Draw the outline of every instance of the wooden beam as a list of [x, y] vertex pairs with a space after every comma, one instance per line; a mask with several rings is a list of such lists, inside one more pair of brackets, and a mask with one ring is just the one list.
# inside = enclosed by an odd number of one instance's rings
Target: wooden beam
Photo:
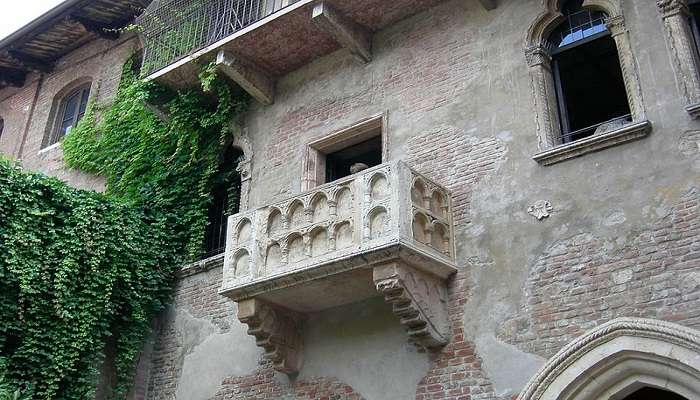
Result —
[[492, 10], [497, 8], [497, 0], [479, 0], [479, 1], [486, 10]]
[[108, 26], [92, 20], [88, 18], [82, 17], [74, 14], [69, 17], [69, 21], [77, 23], [83, 26], [86, 31], [93, 33], [97, 35], [102, 38], [110, 40], [115, 40], [119, 38], [120, 34], [118, 27], [114, 26]]
[[221, 49], [217, 55], [216, 64], [222, 72], [240, 86], [258, 101], [265, 105], [271, 105], [274, 101], [274, 91], [275, 85], [274, 81], [258, 68], [235, 57], [231, 54]]
[[372, 57], [371, 50], [372, 35], [368, 30], [346, 17], [340, 14], [327, 3], [322, 1], [318, 3], [313, 7], [312, 20], [324, 31], [330, 35], [342, 46], [358, 57], [364, 62], [370, 62]]
[[1, 57], [12, 63], [17, 64], [18, 69], [22, 69], [34, 72], [39, 72], [48, 73], [52, 72], [54, 65], [53, 63], [40, 60], [16, 50], [9, 50], [1, 52], [0, 57]]

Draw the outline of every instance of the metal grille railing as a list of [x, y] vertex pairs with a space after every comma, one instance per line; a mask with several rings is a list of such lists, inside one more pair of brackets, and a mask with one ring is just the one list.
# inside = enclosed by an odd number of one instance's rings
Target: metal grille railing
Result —
[[154, 0], [141, 16], [136, 21], [144, 42], [144, 50], [142, 75], [148, 76], [207, 46], [212, 44], [282, 9], [298, 0]]

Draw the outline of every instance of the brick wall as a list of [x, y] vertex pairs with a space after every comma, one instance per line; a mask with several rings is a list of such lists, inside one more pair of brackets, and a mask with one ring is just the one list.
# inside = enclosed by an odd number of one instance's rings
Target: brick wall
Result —
[[[53, 72], [42, 77], [36, 74], [30, 74], [24, 87], [20, 89], [7, 88], [0, 92], [0, 116], [5, 120], [6, 128], [0, 140], [0, 152], [14, 158], [20, 158], [26, 168], [42, 172], [68, 182], [72, 185], [80, 188], [101, 190], [104, 182], [99, 178], [76, 171], [67, 170], [62, 161], [62, 150], [57, 147], [42, 149], [45, 138], [54, 127], [60, 94], [77, 81], [91, 81], [91, 100], [101, 104], [108, 104], [114, 97], [120, 81], [122, 65], [139, 46], [137, 38], [130, 34], [124, 34], [120, 39], [113, 41], [99, 39], [92, 41], [70, 53], [58, 61]], [[35, 108], [31, 107], [36, 97]], [[26, 121], [30, 121], [28, 130]], [[22, 146], [22, 154], [18, 153]], [[27, 135], [23, 138], [26, 129]]]
[[524, 290], [527, 299], [521, 315], [507, 322], [500, 333], [501, 338], [517, 345], [523, 350], [549, 358], [563, 346], [589, 329], [617, 317], [645, 317], [676, 322], [686, 326], [700, 328], [700, 236], [700, 191], [694, 187], [686, 193], [667, 216], [638, 232], [622, 248], [591, 233], [584, 233], [554, 242], [532, 265]]

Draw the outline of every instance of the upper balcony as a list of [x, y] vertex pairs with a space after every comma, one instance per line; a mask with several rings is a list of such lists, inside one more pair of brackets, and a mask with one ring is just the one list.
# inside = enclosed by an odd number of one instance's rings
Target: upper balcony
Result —
[[[138, 20], [144, 42], [144, 76], [173, 87], [195, 86], [197, 82], [198, 65], [215, 61], [228, 76], [261, 102], [268, 104], [274, 101], [274, 86], [277, 79], [309, 63], [342, 47], [347, 48], [363, 62], [369, 62], [372, 56], [371, 47], [373, 33], [398, 21], [433, 7], [445, 0], [240, 0], [155, 0]], [[479, 0], [487, 8], [494, 7], [494, 0]]]
[[[277, 333], [285, 344], [296, 335], [293, 328], [306, 313], [325, 309], [383, 294], [408, 330], [409, 337], [419, 345], [430, 348], [447, 343], [449, 328], [446, 311], [446, 281], [456, 271], [451, 199], [449, 191], [402, 163], [398, 162], [378, 166], [298, 195], [284, 201], [235, 215], [230, 217], [221, 294], [239, 302], [239, 319], [251, 326], [251, 334], [256, 336], [272, 357], [289, 354], [289, 349], [282, 351], [278, 346], [271, 350], [265, 345], [275, 333], [265, 332], [265, 326], [288, 327], [284, 334]], [[286, 356], [276, 360], [280, 371], [291, 372], [298, 370], [297, 357]], [[265, 325], [262, 315], [276, 320]]]

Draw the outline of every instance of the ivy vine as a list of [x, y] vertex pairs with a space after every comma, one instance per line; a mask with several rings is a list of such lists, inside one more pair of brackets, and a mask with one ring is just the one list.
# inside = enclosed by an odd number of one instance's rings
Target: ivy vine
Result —
[[[239, 99], [211, 68], [204, 68], [201, 77], [204, 91], [170, 91], [153, 83], [141, 82], [127, 63], [116, 99], [111, 105], [102, 108], [92, 103], [82, 122], [62, 141], [67, 166], [102, 175], [108, 183], [104, 194], [73, 189], [58, 180], [25, 171], [10, 161], [0, 159], [0, 378], [0, 395], [42, 399], [88, 399], [94, 397], [108, 345], [116, 350], [115, 366], [117, 379], [114, 395], [122, 399], [129, 389], [137, 357], [154, 317], [168, 302], [177, 269], [185, 262], [201, 254], [212, 188], [226, 178], [217, 173], [221, 157], [229, 143], [229, 123], [244, 110], [246, 101]], [[159, 118], [148, 104], [154, 104], [167, 113], [168, 118]]]

